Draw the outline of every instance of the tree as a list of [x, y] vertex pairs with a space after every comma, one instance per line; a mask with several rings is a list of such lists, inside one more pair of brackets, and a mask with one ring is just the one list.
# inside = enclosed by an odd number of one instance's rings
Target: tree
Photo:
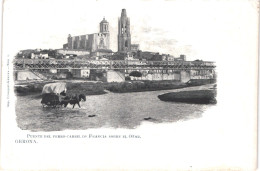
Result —
[[142, 73], [138, 71], [133, 71], [128, 75], [131, 76], [138, 77], [142, 77]]

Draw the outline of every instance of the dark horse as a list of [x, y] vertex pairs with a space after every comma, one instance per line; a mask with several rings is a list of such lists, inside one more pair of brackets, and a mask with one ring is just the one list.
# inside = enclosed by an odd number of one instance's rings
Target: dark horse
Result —
[[61, 99], [60, 105], [66, 107], [67, 107], [68, 103], [69, 104], [73, 105], [73, 109], [77, 103], [79, 107], [81, 107], [79, 102], [83, 100], [84, 101], [86, 101], [86, 96], [84, 94], [76, 95], [78, 94], [71, 96], [65, 96], [65, 97], [62, 101]]

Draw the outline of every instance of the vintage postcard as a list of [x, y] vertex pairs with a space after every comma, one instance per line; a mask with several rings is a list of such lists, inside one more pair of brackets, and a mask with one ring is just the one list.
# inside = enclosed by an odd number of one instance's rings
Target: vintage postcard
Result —
[[1, 170], [255, 170], [257, 166], [257, 112], [259, 4], [258, 0], [115, 0], [4, 0], [2, 5], [1, 106]]

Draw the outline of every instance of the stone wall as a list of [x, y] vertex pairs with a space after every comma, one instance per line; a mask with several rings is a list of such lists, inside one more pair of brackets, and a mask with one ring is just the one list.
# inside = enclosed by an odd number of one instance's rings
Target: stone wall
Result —
[[180, 74], [176, 73], [162, 74], [164, 73], [155, 73], [153, 74], [148, 74], [144, 75], [141, 77], [136, 77], [130, 76], [131, 78], [131, 80], [180, 80]]

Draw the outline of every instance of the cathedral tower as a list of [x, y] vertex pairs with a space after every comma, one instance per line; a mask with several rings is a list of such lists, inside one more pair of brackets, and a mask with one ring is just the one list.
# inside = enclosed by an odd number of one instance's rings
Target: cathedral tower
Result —
[[110, 47], [110, 39], [109, 28], [109, 24], [104, 17], [103, 19], [100, 23], [100, 31], [97, 35], [97, 36], [96, 42], [98, 42], [97, 49], [109, 49]]
[[130, 25], [130, 20], [127, 16], [126, 11], [125, 9], [122, 9], [121, 16], [118, 21], [118, 51], [121, 52], [127, 52], [131, 50], [131, 42]]
[[104, 17], [103, 19], [100, 23], [100, 33], [109, 33], [109, 24], [105, 19]]

